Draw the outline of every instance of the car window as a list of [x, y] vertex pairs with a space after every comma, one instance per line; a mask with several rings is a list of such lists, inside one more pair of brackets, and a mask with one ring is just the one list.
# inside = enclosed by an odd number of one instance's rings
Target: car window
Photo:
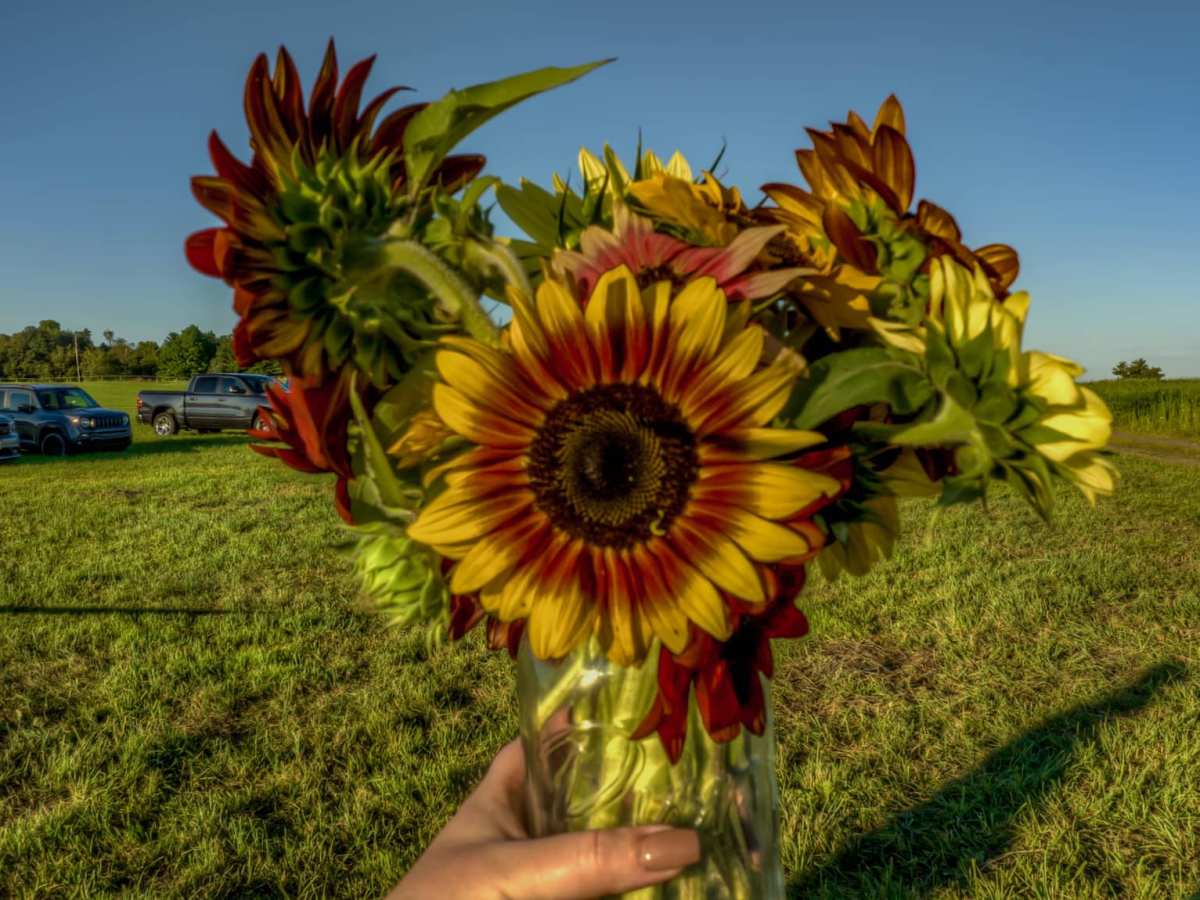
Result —
[[82, 389], [73, 387], [51, 389], [37, 392], [41, 406], [45, 410], [89, 409], [97, 407], [96, 401]]
[[214, 377], [201, 377], [196, 380], [193, 390], [194, 393], [201, 394], [211, 394], [217, 392], [217, 387], [218, 379]]
[[20, 410], [23, 405], [33, 405], [33, 397], [31, 393], [27, 391], [8, 391], [4, 409], [15, 412]]
[[244, 393], [245, 389], [243, 385], [239, 379], [229, 378], [221, 378], [221, 393], [229, 394]]

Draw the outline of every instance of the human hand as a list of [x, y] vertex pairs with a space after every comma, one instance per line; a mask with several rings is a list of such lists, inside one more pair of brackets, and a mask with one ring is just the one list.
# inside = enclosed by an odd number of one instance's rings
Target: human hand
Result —
[[522, 792], [526, 764], [519, 740], [502, 747], [485, 777], [386, 900], [565, 900], [583, 900], [628, 891], [670, 880], [701, 856], [696, 831], [659, 826], [631, 827], [572, 833], [531, 840], [524, 824]]

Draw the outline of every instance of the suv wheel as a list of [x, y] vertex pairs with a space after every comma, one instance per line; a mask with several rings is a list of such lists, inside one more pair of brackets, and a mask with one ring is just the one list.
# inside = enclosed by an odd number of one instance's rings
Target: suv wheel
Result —
[[160, 437], [168, 437], [174, 435], [177, 430], [177, 424], [173, 415], [164, 411], [155, 416], [153, 420], [153, 427], [156, 434]]
[[260, 431], [264, 431], [270, 429], [270, 422], [268, 418], [259, 413], [255, 413], [251, 426], [251, 430]]
[[40, 450], [43, 455], [61, 457], [66, 455], [67, 449], [67, 445], [65, 439], [59, 434], [55, 432], [49, 432], [42, 437], [40, 444]]

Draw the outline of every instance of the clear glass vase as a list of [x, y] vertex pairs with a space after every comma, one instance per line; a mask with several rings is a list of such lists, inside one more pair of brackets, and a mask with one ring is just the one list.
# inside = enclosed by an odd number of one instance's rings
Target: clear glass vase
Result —
[[526, 789], [530, 832], [535, 836], [631, 825], [665, 824], [696, 829], [700, 835], [703, 859], [669, 883], [620, 895], [627, 900], [774, 900], [785, 896], [777, 843], [778, 793], [774, 764], [774, 737], [771, 723], [769, 681], [763, 680], [768, 725], [760, 737], [743, 730], [733, 741], [717, 743], [705, 732], [692, 693], [686, 742], [680, 760], [672, 765], [657, 735], [638, 740], [631, 738], [653, 701], [657, 687], [657, 651], [638, 667], [621, 667], [608, 660], [594, 640], [560, 662], [548, 664], [535, 658], [525, 639], [518, 655], [518, 688], [522, 739], [528, 763]]

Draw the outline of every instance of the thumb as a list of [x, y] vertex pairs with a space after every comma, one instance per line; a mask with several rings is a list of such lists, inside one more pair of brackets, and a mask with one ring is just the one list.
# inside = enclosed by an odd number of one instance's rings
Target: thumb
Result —
[[507, 895], [535, 900], [584, 900], [624, 892], [667, 881], [700, 858], [699, 838], [695, 831], [659, 825], [587, 831], [504, 844], [498, 855]]

